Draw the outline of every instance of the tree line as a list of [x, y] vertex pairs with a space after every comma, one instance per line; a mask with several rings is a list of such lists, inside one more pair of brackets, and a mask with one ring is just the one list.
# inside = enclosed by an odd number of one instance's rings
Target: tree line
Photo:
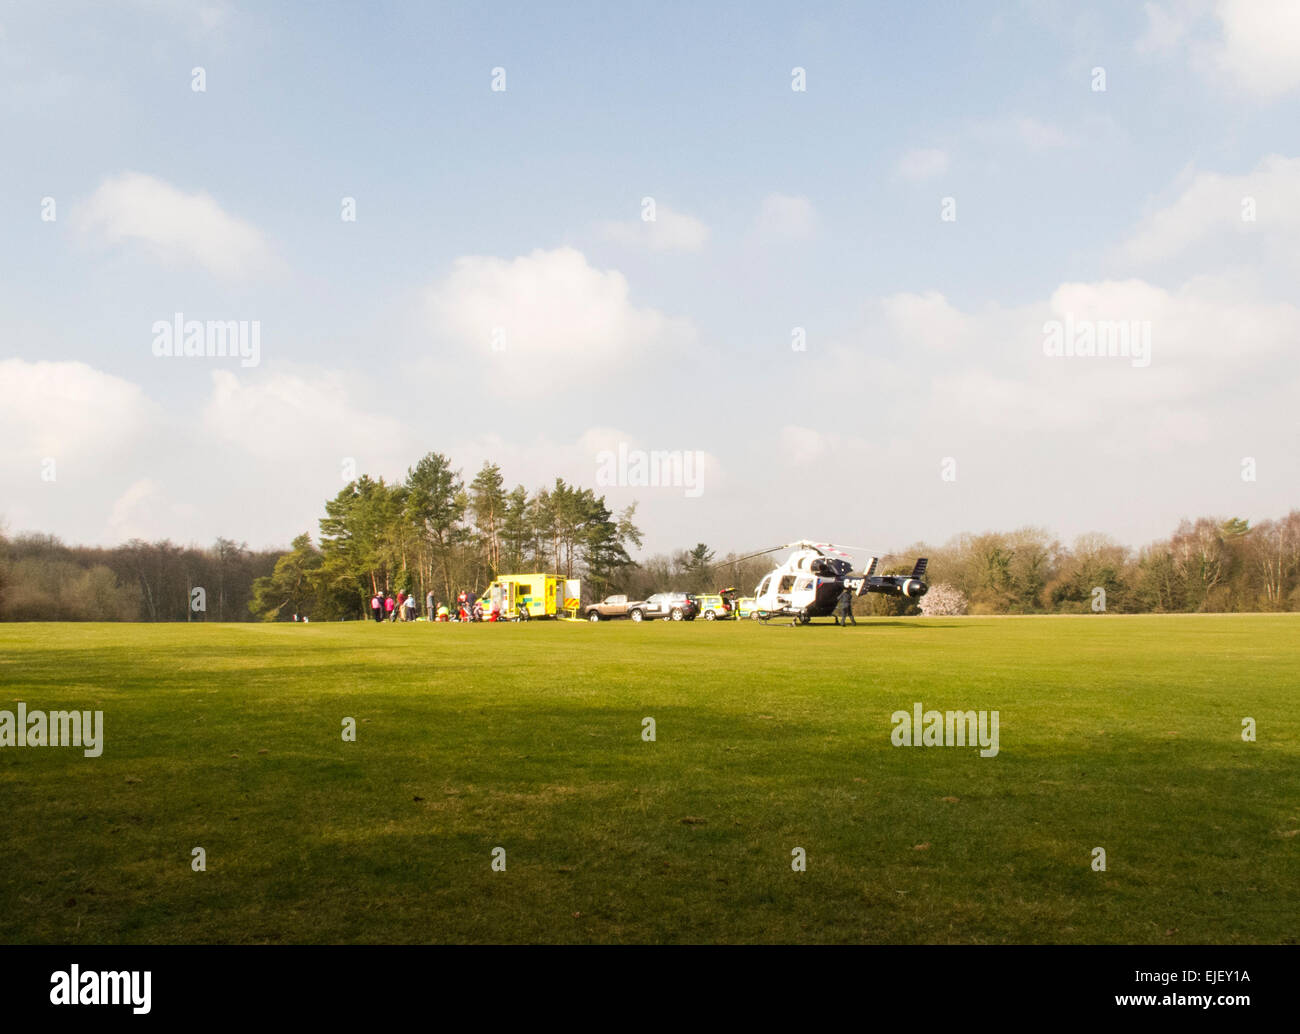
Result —
[[[1084, 534], [1067, 547], [1041, 528], [958, 536], [942, 547], [914, 546], [898, 558], [928, 555], [930, 584], [950, 586], [964, 597], [966, 611], [973, 614], [1084, 613], [1102, 610], [1109, 613], [1300, 611], [1300, 510], [1253, 524], [1243, 518], [1202, 517], [1181, 522], [1171, 536], [1134, 550], [1103, 534]], [[889, 613], [917, 613], [917, 604], [881, 598], [875, 606]], [[902, 573], [911, 566], [909, 560], [888, 573]]]
[[[1281, 517], [1252, 524], [1243, 518], [1202, 518], [1182, 521], [1171, 536], [1135, 550], [1099, 533], [1084, 534], [1067, 546], [1043, 528], [1026, 527], [1015, 531], [961, 534], [940, 547], [920, 542], [880, 560], [878, 574], [909, 574], [917, 557], [929, 557], [927, 582], [952, 590], [963, 614], [1206, 612], [1300, 611], [1300, 509]], [[692, 549], [648, 558], [626, 573], [622, 584], [637, 598], [667, 588], [690, 592], [712, 592], [731, 585], [747, 596], [785, 553], [737, 562], [735, 553], [720, 557], [703, 542]], [[883, 615], [920, 614], [918, 602], [872, 594], [856, 602], [858, 612]]]
[[254, 583], [250, 610], [265, 621], [304, 612], [316, 620], [364, 617], [374, 593], [414, 593], [421, 604], [431, 592], [441, 603], [453, 600], [460, 591], [479, 592], [498, 574], [536, 571], [583, 579], [587, 590], [601, 595], [624, 581], [635, 566], [627, 550], [642, 545], [633, 504], [616, 515], [594, 491], [556, 479], [551, 487], [530, 492], [522, 484], [508, 490], [499, 467], [488, 461], [467, 484], [446, 455], [429, 452], [401, 480], [390, 484], [363, 474], [326, 502], [317, 544], [305, 533], [298, 536], [270, 574]]
[[197, 620], [240, 621], [253, 620], [249, 607], [255, 581], [273, 571], [281, 550], [251, 551], [246, 544], [219, 537], [212, 547], [181, 546], [165, 541], [151, 543], [136, 539], [112, 548], [69, 546], [49, 534], [22, 534], [10, 538], [0, 533], [0, 621], [178, 621]]
[[[531, 492], [520, 484], [508, 490], [498, 465], [488, 462], [468, 482], [445, 455], [430, 452], [395, 483], [362, 475], [326, 502], [316, 538], [304, 532], [286, 550], [259, 550], [223, 537], [207, 548], [137, 540], [112, 548], [69, 546], [46, 534], [0, 535], [0, 620], [221, 621], [364, 618], [374, 592], [414, 593], [422, 605], [428, 593], [447, 603], [460, 591], [481, 592], [496, 574], [538, 571], [580, 578], [587, 601], [620, 591], [639, 599], [664, 590], [704, 593], [733, 586], [746, 596], [784, 554], [739, 560], [740, 552], [720, 555], [706, 544], [632, 561], [628, 549], [642, 547], [633, 504], [616, 515], [594, 491], [559, 480]], [[1252, 523], [1239, 517], [1185, 519], [1169, 537], [1135, 550], [1101, 534], [1083, 535], [1067, 546], [1040, 527], [959, 535], [940, 547], [919, 543], [881, 561], [879, 573], [906, 574], [917, 556], [930, 557], [927, 579], [936, 588], [930, 603], [973, 614], [1015, 613], [1300, 611], [1300, 509], [1279, 518]], [[916, 602], [870, 594], [856, 604], [861, 614], [919, 614]]]

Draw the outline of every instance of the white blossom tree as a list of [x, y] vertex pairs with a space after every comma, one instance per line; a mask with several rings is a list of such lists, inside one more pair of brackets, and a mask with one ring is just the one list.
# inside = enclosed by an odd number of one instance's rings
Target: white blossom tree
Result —
[[921, 599], [919, 605], [921, 613], [925, 616], [959, 616], [967, 613], [968, 600], [960, 590], [949, 584], [942, 583], [931, 586], [928, 592]]

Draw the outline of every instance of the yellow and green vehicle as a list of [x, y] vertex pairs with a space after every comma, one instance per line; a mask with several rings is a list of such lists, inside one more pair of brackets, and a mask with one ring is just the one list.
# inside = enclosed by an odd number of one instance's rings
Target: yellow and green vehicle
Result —
[[507, 620], [519, 617], [521, 610], [526, 609], [529, 617], [562, 617], [565, 613], [574, 614], [580, 607], [581, 584], [579, 579], [567, 579], [557, 574], [532, 573], [524, 574], [498, 575], [479, 598], [485, 617], [490, 616], [495, 602], [501, 619]]
[[696, 596], [696, 601], [699, 607], [699, 613], [704, 619], [710, 621], [732, 619], [735, 615], [730, 600], [722, 594], [704, 594]]

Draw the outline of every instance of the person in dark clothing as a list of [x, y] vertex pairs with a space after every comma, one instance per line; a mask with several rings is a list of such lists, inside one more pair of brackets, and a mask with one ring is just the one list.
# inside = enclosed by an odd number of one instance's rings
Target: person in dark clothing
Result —
[[837, 602], [836, 623], [847, 628], [848, 623], [856, 624], [852, 609], [853, 594], [846, 586], [840, 595]]

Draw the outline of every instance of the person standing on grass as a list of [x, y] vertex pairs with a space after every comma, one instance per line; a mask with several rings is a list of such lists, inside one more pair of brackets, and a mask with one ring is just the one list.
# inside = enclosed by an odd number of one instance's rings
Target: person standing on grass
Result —
[[836, 624], [845, 627], [850, 623], [857, 625], [852, 609], [852, 591], [845, 587], [839, 597], [837, 603]]
[[382, 607], [380, 598], [380, 594], [377, 592], [371, 597], [370, 604], [373, 620], [378, 623], [382, 621]]
[[390, 621], [395, 620], [395, 602], [390, 591], [385, 597], [384, 602], [385, 617]]
[[406, 596], [405, 605], [406, 611], [405, 620], [412, 622], [416, 620], [416, 609], [417, 605], [414, 595], [411, 594]]
[[436, 602], [434, 594], [431, 589], [426, 596], [426, 617], [428, 621], [433, 621], [435, 617], [436, 607]]

